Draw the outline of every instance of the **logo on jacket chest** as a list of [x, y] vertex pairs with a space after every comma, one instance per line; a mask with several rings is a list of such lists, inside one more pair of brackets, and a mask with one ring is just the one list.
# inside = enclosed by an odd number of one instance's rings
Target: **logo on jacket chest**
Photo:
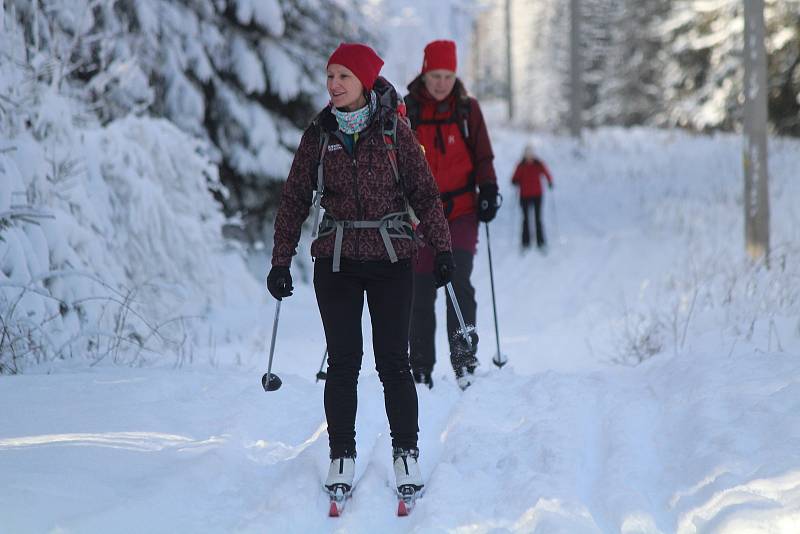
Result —
[[447, 143], [449, 145], [454, 145], [456, 142], [456, 137], [454, 134], [450, 134], [449, 136], [448, 134]]
[[329, 144], [327, 147], [327, 151], [330, 152], [338, 151], [343, 149], [343, 146], [340, 144]]

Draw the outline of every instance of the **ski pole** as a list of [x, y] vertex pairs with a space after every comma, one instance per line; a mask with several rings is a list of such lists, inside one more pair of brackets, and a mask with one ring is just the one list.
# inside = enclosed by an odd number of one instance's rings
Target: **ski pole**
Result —
[[463, 316], [457, 301], [451, 281], [446, 284], [447, 291], [450, 297], [452, 303], [460, 325], [462, 334], [467, 344], [468, 350], [472, 353], [473, 349], [472, 340], [464, 321]]
[[[519, 188], [516, 188], [515, 193], [515, 203], [513, 208], [512, 219], [512, 227], [519, 231], [520, 226], [519, 219], [519, 214], [521, 203], [520, 196], [520, 192]], [[512, 236], [512, 243], [515, 235], [513, 232], [508, 235]]]
[[322, 370], [326, 359], [328, 350], [327, 345], [323, 354], [322, 360], [319, 371], [316, 375], [316, 379], [315, 382], [318, 382], [320, 380], [326, 380], [327, 377], [327, 373]]
[[507, 357], [501, 353], [499, 338], [499, 331], [496, 304], [493, 271], [493, 266], [489, 228], [489, 224], [485, 222], [485, 228], [487, 243], [490, 277], [490, 281], [494, 318], [497, 352], [492, 361], [498, 368], [502, 368], [507, 362]]
[[281, 304], [282, 300], [277, 300], [273, 327], [269, 353], [268, 366], [267, 373], [262, 376], [262, 386], [266, 392], [274, 391], [280, 388], [282, 383], [281, 379], [276, 375], [271, 373], [274, 351]]
[[553, 210], [554, 222], [555, 231], [557, 240], [561, 242], [560, 230], [559, 229], [558, 219], [556, 206], [555, 195], [552, 189], [550, 191], [550, 196], [552, 200], [551, 202]]

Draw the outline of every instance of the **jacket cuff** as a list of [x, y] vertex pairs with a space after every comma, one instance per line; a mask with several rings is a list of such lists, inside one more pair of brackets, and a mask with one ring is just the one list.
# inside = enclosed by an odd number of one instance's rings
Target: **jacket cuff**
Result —
[[291, 263], [291, 258], [279, 257], [273, 256], [272, 260], [271, 261], [272, 266], [290, 267]]

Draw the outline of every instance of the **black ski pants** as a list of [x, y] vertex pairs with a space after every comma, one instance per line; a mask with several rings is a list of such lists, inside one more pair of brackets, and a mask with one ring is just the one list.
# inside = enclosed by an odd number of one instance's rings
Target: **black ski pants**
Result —
[[530, 244], [530, 234], [529, 213], [531, 205], [534, 207], [534, 215], [537, 247], [541, 247], [545, 245], [545, 238], [541, 219], [542, 199], [541, 195], [536, 197], [521, 198], [521, 206], [523, 214], [522, 233], [522, 246], [527, 248]]
[[413, 287], [413, 275], [410, 260], [401, 260], [395, 263], [376, 261], [372, 262], [341, 259], [341, 272], [332, 273], [332, 260], [328, 258], [316, 261], [314, 269], [314, 286], [328, 346], [328, 365], [324, 396], [324, 404], [328, 427], [331, 458], [354, 455], [356, 451], [355, 426], [357, 403], [357, 383], [363, 355], [362, 314], [365, 294], [371, 320], [375, 364], [384, 392], [385, 405], [393, 447], [416, 448], [418, 435], [418, 399], [410, 369], [408, 353], [408, 337]]
[[[435, 363], [435, 332], [436, 328], [435, 305], [437, 290], [432, 274], [416, 272], [414, 282], [414, 298], [410, 337], [411, 361], [412, 368], [416, 371], [431, 373]], [[470, 250], [454, 249], [453, 254], [455, 265], [452, 283], [466, 326], [476, 326], [476, 309], [475, 290], [470, 281], [475, 256]], [[450, 357], [454, 370], [463, 365], [465, 348], [459, 332], [460, 325], [449, 296], [445, 296], [447, 309], [447, 329], [450, 348]], [[477, 350], [478, 336], [472, 333], [473, 356]], [[446, 293], [446, 287], [441, 290]]]

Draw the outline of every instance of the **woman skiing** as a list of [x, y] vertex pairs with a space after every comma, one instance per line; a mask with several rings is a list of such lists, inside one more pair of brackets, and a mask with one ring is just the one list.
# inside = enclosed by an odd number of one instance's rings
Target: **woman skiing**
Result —
[[344, 42], [331, 54], [327, 66], [327, 89], [331, 100], [304, 132], [283, 191], [275, 223], [272, 268], [266, 281], [269, 292], [278, 300], [291, 295], [293, 289], [289, 266], [313, 198], [316, 217], [320, 206], [326, 211], [311, 249], [314, 262], [314, 287], [328, 347], [328, 365], [324, 396], [324, 405], [328, 428], [331, 464], [325, 485], [334, 500], [340, 500], [352, 490], [356, 454], [355, 423], [357, 400], [357, 381], [363, 355], [361, 321], [365, 293], [371, 317], [375, 363], [383, 387], [393, 449], [392, 454], [398, 492], [412, 495], [424, 486], [418, 464], [418, 400], [408, 358], [408, 337], [413, 289], [412, 257], [416, 250], [409, 207], [419, 219], [418, 230], [436, 253], [436, 284], [443, 285], [449, 281], [454, 267], [448, 228], [442, 212], [439, 193], [420, 146], [408, 125], [397, 117], [397, 91], [379, 74], [383, 61], [368, 45]]
[[[477, 317], [477, 303], [471, 277], [477, 247], [479, 222], [488, 223], [493, 220], [499, 207], [497, 181], [493, 163], [493, 153], [487, 127], [478, 101], [469, 95], [456, 73], [457, 66], [456, 43], [450, 40], [435, 40], [425, 47], [421, 72], [408, 86], [409, 94], [404, 98], [410, 123], [425, 151], [425, 155], [438, 186], [441, 202], [448, 221], [456, 267], [452, 284], [465, 324], [475, 327]], [[411, 362], [415, 381], [432, 388], [432, 373], [435, 362], [436, 296], [434, 252], [423, 247], [415, 264], [414, 301], [410, 336]], [[471, 347], [464, 342], [456, 312], [451, 300], [447, 299], [446, 325], [450, 347], [450, 360], [458, 384], [463, 390], [471, 384], [475, 369], [479, 363], [477, 358], [478, 336], [474, 328], [470, 331]]]

